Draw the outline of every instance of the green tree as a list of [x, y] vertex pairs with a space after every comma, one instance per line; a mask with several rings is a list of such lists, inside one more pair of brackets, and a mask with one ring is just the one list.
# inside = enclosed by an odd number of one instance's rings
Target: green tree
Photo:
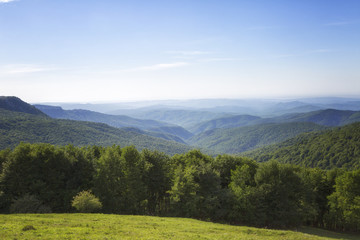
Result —
[[345, 230], [358, 231], [360, 228], [360, 169], [355, 171], [347, 172], [341, 175], [336, 178], [335, 192], [329, 196], [330, 209], [329, 218], [333, 219], [331, 227], [338, 230]]
[[219, 173], [212, 168], [211, 163], [213, 159], [197, 150], [193, 150], [183, 155], [178, 155], [173, 158], [177, 166], [174, 172], [173, 185], [169, 191], [172, 209], [175, 215], [205, 219], [210, 219], [217, 215], [217, 211], [220, 207], [221, 186]]
[[168, 211], [168, 201], [169, 197], [167, 192], [170, 190], [171, 186], [170, 157], [166, 155], [157, 151], [152, 151], [145, 149], [141, 152], [141, 156], [145, 162], [146, 168], [144, 179], [146, 186], [147, 191], [146, 195], [147, 199], [147, 212], [152, 215], [157, 215], [165, 213]]
[[101, 155], [96, 164], [96, 173], [94, 181], [94, 193], [98, 196], [103, 205], [103, 211], [106, 213], [121, 213], [125, 206], [122, 198], [126, 190], [126, 186], [123, 180], [124, 176], [122, 163], [121, 158], [122, 152], [120, 146], [113, 146], [105, 149], [105, 150]]

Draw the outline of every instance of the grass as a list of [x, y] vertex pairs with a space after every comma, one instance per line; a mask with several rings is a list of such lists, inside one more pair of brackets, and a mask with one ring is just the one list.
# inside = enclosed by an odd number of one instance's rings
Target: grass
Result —
[[135, 216], [92, 214], [15, 214], [13, 215], [0, 215], [0, 239], [104, 239], [210, 239], [241, 239], [248, 240], [271, 239], [275, 240], [290, 239], [297, 239], [301, 240], [314, 239], [360, 239], [356, 236], [334, 233], [317, 229], [303, 228], [299, 232], [293, 231], [272, 230], [238, 226], [233, 226], [181, 218], [167, 218], [144, 216]]

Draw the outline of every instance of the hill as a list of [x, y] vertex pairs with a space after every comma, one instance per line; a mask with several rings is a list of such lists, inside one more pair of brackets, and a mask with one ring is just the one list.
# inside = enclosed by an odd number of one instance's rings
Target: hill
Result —
[[[150, 119], [158, 121], [166, 122], [172, 124], [178, 125], [186, 129], [190, 128], [189, 127], [199, 123], [205, 121], [226, 116], [230, 116], [231, 114], [218, 113], [200, 110], [175, 109], [162, 108], [146, 108], [142, 109], [137, 109], [129, 111], [126, 111], [126, 115], [137, 118], [144, 119]], [[112, 114], [123, 114], [125, 111], [116, 111], [110, 113]]]
[[16, 97], [10, 96], [0, 96], [0, 109], [5, 109], [10, 111], [26, 113], [45, 116], [45, 114], [44, 113], [33, 106], [27, 103]]
[[[112, 115], [86, 110], [79, 109], [73, 110], [65, 110], [60, 107], [51, 106], [45, 105], [36, 105], [34, 106], [52, 118], [94, 122], [103, 123], [107, 124], [114, 127], [121, 128], [128, 127], [132, 128], [136, 128], [153, 132], [158, 132], [157, 134], [151, 133], [143, 132], [143, 134], [151, 135], [155, 135], [162, 138], [167, 139], [171, 138], [176, 139], [176, 137], [183, 139], [187, 139], [192, 134], [183, 128], [175, 125], [157, 121], [153, 120], [143, 119], [138, 119], [122, 115]], [[175, 136], [169, 136], [170, 134]], [[179, 141], [183, 142], [182, 140]]]
[[237, 116], [232, 116], [220, 118], [215, 119], [204, 122], [197, 124], [189, 129], [192, 133], [197, 134], [205, 131], [214, 129], [219, 128], [231, 128], [244, 126], [251, 125], [255, 124], [255, 122], [261, 120], [262, 118], [254, 116], [248, 115], [235, 115]]
[[291, 163], [309, 167], [317, 167], [325, 169], [330, 169], [336, 167], [340, 168], [355, 169], [360, 167], [360, 122], [341, 127], [337, 127], [333, 129], [322, 132], [303, 134], [284, 142], [245, 153], [244, 155], [253, 158], [258, 161], [263, 162], [271, 159], [275, 159], [281, 162], [287, 163]]
[[260, 124], [271, 123], [277, 123], [300, 122], [310, 122], [326, 126], [340, 126], [355, 122], [360, 121], [360, 111], [350, 111], [330, 109], [325, 109], [327, 110], [322, 110], [303, 113], [297, 113], [285, 114], [280, 116], [268, 118], [263, 118], [249, 115], [245, 115], [227, 116], [207, 121], [194, 125], [188, 129], [195, 134], [197, 134], [201, 132], [218, 128], [230, 128]]
[[124, 130], [108, 126], [107, 124], [68, 120], [52, 119], [46, 116], [9, 111], [4, 109], [0, 109], [0, 150], [9, 147], [14, 147], [22, 141], [32, 143], [42, 142], [57, 145], [63, 145], [72, 144], [76, 146], [95, 145], [109, 146], [114, 144], [124, 146], [134, 145], [139, 149], [147, 148], [154, 149], [170, 154], [180, 153], [188, 151], [190, 147], [186, 145], [149, 136], [133, 131]]
[[340, 126], [360, 121], [360, 111], [350, 111], [330, 109], [325, 110], [315, 111], [306, 113], [296, 114], [290, 114], [281, 116], [273, 119], [274, 121], [281, 122], [311, 122], [327, 126]]
[[206, 148], [214, 150], [215, 152], [228, 153], [232, 154], [246, 151], [268, 145], [280, 142], [293, 137], [301, 133], [322, 130], [326, 128], [326, 127], [311, 123], [284, 123], [276, 124], [273, 123], [267, 124], [224, 129], [214, 129], [199, 134], [189, 139], [188, 143], [198, 147]]
[[180, 218], [172, 218], [141, 216], [136, 216], [101, 214], [19, 214], [15, 215], [0, 215], [0, 220], [2, 223], [2, 230], [0, 234], [1, 239], [92, 239], [197, 239], [230, 239], [277, 240], [287, 239], [302, 240], [349, 239], [347, 240], [358, 239], [357, 235], [342, 234], [318, 229], [306, 228], [302, 228], [295, 231], [273, 230], [241, 226], [234, 226], [201, 221], [192, 219]]

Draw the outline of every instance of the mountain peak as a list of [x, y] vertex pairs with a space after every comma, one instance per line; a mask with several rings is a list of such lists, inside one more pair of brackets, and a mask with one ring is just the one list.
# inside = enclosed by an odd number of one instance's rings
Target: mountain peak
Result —
[[28, 113], [28, 114], [41, 115], [45, 115], [44, 113], [37, 109], [33, 106], [23, 101], [19, 98], [14, 96], [0, 96], [0, 109], [5, 109], [10, 111]]

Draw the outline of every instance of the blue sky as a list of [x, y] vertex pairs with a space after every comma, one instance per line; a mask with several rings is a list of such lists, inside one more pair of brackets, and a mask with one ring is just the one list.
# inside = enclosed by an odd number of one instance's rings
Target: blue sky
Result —
[[0, 0], [0, 95], [14, 95], [30, 102], [72, 102], [117, 101], [162, 99], [233, 98], [287, 98], [325, 96], [360, 97], [360, 1], [356, 0], [216, 0], [186, 0], [176, 1], [138, 0], [120, 1], [17, 0]]

